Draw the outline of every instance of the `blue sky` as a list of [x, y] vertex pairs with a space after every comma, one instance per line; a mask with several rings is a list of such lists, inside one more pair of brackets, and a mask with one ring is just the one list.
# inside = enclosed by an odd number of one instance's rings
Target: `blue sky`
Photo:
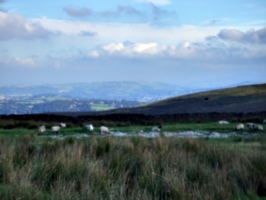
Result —
[[207, 85], [215, 87], [246, 83], [259, 83], [266, 82], [266, 0], [244, 0], [224, 1], [220, 0], [184, 1], [162, 0], [100, 0], [96, 2], [91, 0], [79, 0], [73, 1], [67, 0], [47, 1], [23, 0], [0, 0], [0, 85], [91, 82], [114, 81], [152, 81], [174, 84], [181, 86], [188, 85]]

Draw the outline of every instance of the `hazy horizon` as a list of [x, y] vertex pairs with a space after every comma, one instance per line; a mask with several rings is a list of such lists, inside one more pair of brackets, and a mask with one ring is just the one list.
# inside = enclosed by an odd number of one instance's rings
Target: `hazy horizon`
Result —
[[260, 84], [266, 82], [266, 2], [262, 0], [252, 2], [248, 0], [226, 2], [219, 0], [214, 2], [210, 0], [179, 2], [171, 0], [133, 0], [125, 1], [119, 0], [107, 1], [99, 0], [97, 3], [83, 0], [73, 1], [69, 0], [47, 1], [38, 2], [31, 0], [24, 2], [16, 0], [0, 0], [0, 86], [7, 85], [32, 84], [51, 84], [84, 83], [118, 81], [136, 81], [159, 82], [180, 86], [193, 85], [198, 86], [225, 87], [242, 83]]

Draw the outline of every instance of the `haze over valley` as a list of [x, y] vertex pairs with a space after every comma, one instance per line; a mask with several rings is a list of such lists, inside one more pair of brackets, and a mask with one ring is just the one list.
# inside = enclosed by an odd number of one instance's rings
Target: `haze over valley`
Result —
[[156, 82], [138, 82], [123, 81], [119, 82], [110, 82], [88, 83], [64, 84], [53, 84], [31, 85], [23, 85], [1, 86], [0, 89], [0, 114], [20, 114], [56, 112], [67, 112], [95, 111], [138, 106], [144, 103], [152, 102], [167, 98], [200, 91], [211, 89], [207, 87], [198, 88], [196, 87], [179, 87], [174, 85]]

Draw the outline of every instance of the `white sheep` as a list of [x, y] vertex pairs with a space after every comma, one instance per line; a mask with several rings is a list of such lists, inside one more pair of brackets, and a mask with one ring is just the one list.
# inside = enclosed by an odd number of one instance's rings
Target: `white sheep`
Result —
[[210, 132], [212, 133], [208, 136], [214, 138], [219, 138], [220, 136], [221, 135], [217, 132]]
[[254, 124], [255, 123], [248, 122], [247, 125], [248, 128], [251, 129], [253, 128]]
[[88, 124], [90, 125], [86, 125], [87, 130], [90, 132], [92, 132], [94, 128], [92, 124]]
[[39, 133], [44, 133], [46, 131], [46, 127], [43, 125], [39, 127], [38, 130]]
[[101, 126], [100, 129], [100, 133], [103, 134], [110, 134], [110, 132], [108, 128], [109, 127], [103, 126]]
[[51, 129], [52, 133], [58, 133], [60, 129], [60, 126], [52, 126]]
[[235, 130], [244, 130], [244, 124], [238, 124], [235, 128]]
[[65, 123], [61, 123], [59, 124], [61, 128], [66, 128], [66, 124]]
[[256, 125], [253, 123], [247, 123], [247, 128], [248, 126], [249, 130], [256, 130]]
[[154, 127], [150, 130], [153, 132], [160, 132], [162, 128], [162, 126], [160, 125], [156, 127]]
[[258, 130], [263, 130], [263, 125], [256, 125], [258, 126]]
[[255, 129], [258, 130], [263, 130], [263, 126], [261, 125], [254, 125], [256, 126]]
[[263, 130], [263, 126], [261, 125], [254, 124], [252, 123], [248, 123], [248, 126], [251, 131], [254, 130], [254, 131], [259, 130]]
[[221, 120], [217, 123], [222, 124], [229, 124], [229, 122], [225, 120]]

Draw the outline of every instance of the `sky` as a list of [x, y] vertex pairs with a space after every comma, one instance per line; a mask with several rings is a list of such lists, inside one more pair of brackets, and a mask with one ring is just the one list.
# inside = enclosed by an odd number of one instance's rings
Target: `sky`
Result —
[[235, 0], [231, 1], [217, 0], [192, 0], [188, 1], [172, 0], [78, 0], [47, 0], [43, 1], [29, 0], [0, 0], [0, 85], [81, 83], [115, 81], [136, 81], [159, 82], [173, 84], [180, 86], [194, 85], [199, 86], [222, 86], [239, 85], [249, 83], [261, 83], [266, 82], [266, 0]]

